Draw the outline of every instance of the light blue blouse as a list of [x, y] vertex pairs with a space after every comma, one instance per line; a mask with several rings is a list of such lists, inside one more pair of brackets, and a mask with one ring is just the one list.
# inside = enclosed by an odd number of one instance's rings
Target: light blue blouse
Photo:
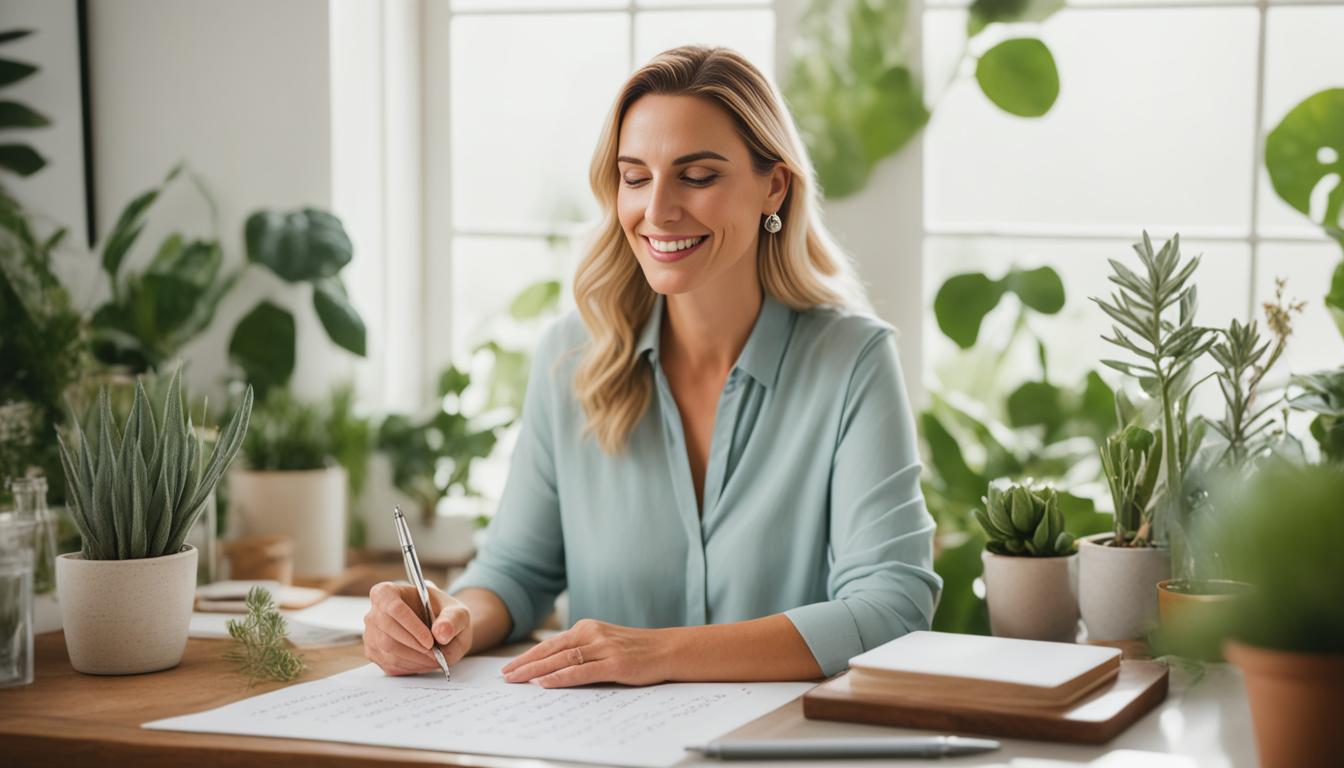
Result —
[[518, 440], [506, 486], [483, 549], [449, 591], [479, 586], [497, 593], [513, 618], [508, 642], [523, 639], [547, 616], [558, 593], [568, 588], [571, 621], [588, 618], [634, 627], [688, 626], [748, 620], [782, 612], [792, 621], [827, 676], [844, 669], [851, 657], [903, 634], [929, 627], [942, 581], [931, 568], [934, 525], [920, 492], [916, 434], [891, 328], [871, 317], [820, 308], [798, 313], [768, 296], [718, 402], [705, 478], [703, 511], [698, 510], [679, 412], [658, 358], [663, 306], [661, 296], [640, 336], [636, 352], [652, 365], [656, 391], [623, 452], [608, 456], [584, 430], [585, 416], [571, 385], [588, 334], [576, 312], [549, 327], [533, 363]]

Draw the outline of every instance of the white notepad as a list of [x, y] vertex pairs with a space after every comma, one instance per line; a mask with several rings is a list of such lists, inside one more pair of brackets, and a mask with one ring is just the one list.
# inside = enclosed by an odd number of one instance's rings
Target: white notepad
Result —
[[1064, 685], [1100, 667], [1118, 665], [1122, 652], [1109, 647], [925, 631], [915, 631], [850, 659], [851, 668], [885, 676], [889, 674], [935, 676], [1052, 689]]
[[546, 690], [534, 685], [505, 683], [499, 670], [509, 659], [477, 656], [454, 665], [451, 683], [438, 672], [408, 677], [387, 677], [373, 664], [316, 681], [294, 685], [208, 711], [144, 724], [149, 729], [310, 739], [371, 745], [663, 768], [686, 758], [685, 745], [706, 743], [781, 706], [813, 687], [810, 683], [679, 683], [644, 687], [606, 686]]

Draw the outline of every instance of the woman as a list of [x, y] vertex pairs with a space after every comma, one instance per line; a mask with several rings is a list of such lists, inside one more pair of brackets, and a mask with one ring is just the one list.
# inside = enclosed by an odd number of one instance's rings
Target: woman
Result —
[[373, 587], [365, 635], [365, 654], [391, 675], [435, 670], [429, 648], [437, 641], [451, 665], [470, 652], [525, 639], [567, 588], [574, 627], [533, 647], [503, 668], [507, 680], [553, 687], [609, 682], [640, 685], [669, 681], [808, 680], [841, 671], [852, 656], [907, 632], [929, 627], [941, 581], [931, 570], [933, 523], [921, 498], [915, 433], [890, 327], [856, 310], [864, 303], [850, 267], [819, 224], [810, 165], [782, 101], [759, 71], [732, 50], [684, 47], [664, 52], [633, 75], [620, 92], [593, 157], [589, 180], [605, 216], [574, 281], [578, 310], [548, 329], [534, 363], [510, 474], [485, 548], [447, 594], [434, 590], [432, 633], [416, 615], [414, 589], [386, 582]]

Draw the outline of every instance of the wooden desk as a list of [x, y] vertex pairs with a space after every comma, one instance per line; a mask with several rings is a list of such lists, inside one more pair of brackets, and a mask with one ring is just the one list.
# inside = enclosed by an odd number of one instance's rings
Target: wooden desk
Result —
[[[143, 730], [141, 723], [201, 711], [278, 688], [279, 684], [248, 685], [221, 656], [229, 641], [191, 639], [182, 664], [171, 670], [138, 676], [104, 677], [81, 675], [70, 666], [61, 632], [39, 635], [35, 640], [35, 682], [27, 687], [0, 690], [0, 766], [134, 766], [149, 768], [173, 766], [259, 768], [271, 766], [407, 766], [431, 764], [507, 768], [541, 768], [566, 764], [530, 759], [478, 756], [311, 741]], [[1250, 768], [1256, 764], [1244, 689], [1238, 672], [1225, 665], [1213, 665], [1197, 685], [1173, 668], [1171, 695], [1167, 702], [1104, 748], [1007, 740], [997, 753], [955, 759], [956, 766], [1004, 766], [1015, 758], [1029, 757], [1060, 761], [1051, 767], [1084, 766], [1113, 750], [1137, 750], [1147, 754], [1110, 753], [1114, 766]], [[917, 734], [907, 730], [803, 719], [800, 701], [795, 701], [734, 732], [729, 738], [804, 738]], [[366, 664], [358, 643], [304, 652], [309, 666], [306, 682]], [[904, 766], [949, 766], [947, 761], [900, 761]], [[798, 768], [799, 763], [755, 763], [752, 768], [775, 766]], [[715, 761], [688, 761], [682, 765], [723, 766]], [[853, 760], [815, 764], [852, 768]], [[1187, 756], [1164, 759], [1155, 752]], [[525, 645], [500, 650], [507, 656]]]

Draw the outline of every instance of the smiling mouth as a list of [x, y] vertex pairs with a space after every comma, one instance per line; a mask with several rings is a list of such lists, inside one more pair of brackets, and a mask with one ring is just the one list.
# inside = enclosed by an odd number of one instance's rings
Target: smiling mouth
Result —
[[656, 241], [643, 235], [650, 253], [659, 262], [671, 262], [679, 260], [697, 251], [710, 237], [702, 236], [669, 241]]

